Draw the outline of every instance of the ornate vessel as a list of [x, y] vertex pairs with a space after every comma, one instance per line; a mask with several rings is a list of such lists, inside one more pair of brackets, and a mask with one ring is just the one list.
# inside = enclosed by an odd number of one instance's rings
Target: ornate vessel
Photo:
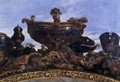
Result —
[[[41, 78], [47, 78], [49, 79], [50, 82], [51, 78], [57, 79], [62, 81], [59, 82], [65, 82], [62, 77], [70, 79], [72, 78], [77, 82], [76, 78], [80, 80], [77, 81], [86, 82], [119, 82], [120, 80], [120, 54], [119, 37], [116, 33], [110, 32], [103, 33], [99, 38], [103, 49], [102, 51], [96, 52], [93, 51], [97, 46], [94, 41], [86, 36], [83, 37], [82, 35], [86, 26], [86, 24], [88, 21], [85, 17], [79, 18], [71, 18], [65, 22], [61, 22], [60, 17], [61, 13], [59, 9], [55, 8], [53, 9], [52, 9], [50, 13], [52, 16], [54, 20], [53, 22], [47, 22], [35, 21], [35, 16], [31, 16], [31, 19], [25, 18], [21, 21], [24, 23], [25, 21], [27, 24], [28, 32], [33, 40], [34, 40], [42, 44], [41, 49], [35, 50], [34, 45], [30, 43], [29, 43], [25, 46], [22, 45], [22, 41], [23, 42], [25, 38], [23, 34], [22, 33], [22, 29], [21, 27], [17, 25], [14, 29], [14, 33], [12, 37], [11, 38], [6, 35], [7, 34], [1, 33], [0, 34], [0, 82], [16, 82], [20, 81], [25, 82], [28, 80], [28, 82], [33, 80], [34, 81], [32, 82], [37, 81], [38, 77], [41, 82]], [[87, 52], [86, 54], [84, 53]]]
[[23, 23], [26, 22], [28, 27], [27, 26], [28, 30], [29, 35], [30, 33], [31, 38], [40, 43], [43, 44], [49, 48], [47, 49], [56, 50], [60, 50], [61, 46], [60, 48], [61, 44], [64, 45], [68, 45], [73, 42], [77, 40], [79, 38], [80, 38], [83, 33], [85, 27], [86, 27], [85, 23], [87, 23], [87, 19], [85, 17], [81, 18], [77, 19], [79, 18], [71, 18], [68, 20], [66, 21], [68, 22], [60, 22], [60, 15], [61, 13], [59, 9], [55, 8], [51, 10], [50, 14], [53, 16], [54, 22], [38, 22], [34, 21], [35, 16], [31, 16], [31, 19], [25, 18], [22, 20]]

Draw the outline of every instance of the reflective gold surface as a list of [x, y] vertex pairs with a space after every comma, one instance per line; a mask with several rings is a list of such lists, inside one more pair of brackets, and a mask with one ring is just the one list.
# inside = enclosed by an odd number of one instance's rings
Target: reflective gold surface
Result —
[[73, 71], [61, 70], [56, 70], [58, 69], [55, 70], [41, 71], [30, 72], [19, 74], [14, 75], [1, 79], [0, 82], [18, 82], [19, 81], [24, 82], [25, 79], [26, 81], [30, 79], [39, 78], [49, 78], [47, 77], [52, 78], [67, 77], [72, 78], [77, 78], [89, 80], [97, 82], [119, 82], [119, 81], [112, 78], [106, 77], [101, 75], [90, 73], [77, 71]]

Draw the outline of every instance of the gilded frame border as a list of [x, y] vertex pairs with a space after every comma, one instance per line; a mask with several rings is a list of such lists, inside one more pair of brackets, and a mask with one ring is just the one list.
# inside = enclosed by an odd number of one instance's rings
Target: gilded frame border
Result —
[[85, 72], [79, 71], [71, 71], [65, 70], [53, 69], [55, 70], [40, 71], [29, 72], [18, 74], [12, 75], [5, 78], [0, 79], [0, 82], [17, 82], [29, 79], [37, 78], [46, 77], [52, 78], [53, 77], [57, 78], [58, 77], [65, 77], [76, 78], [80, 78], [90, 80], [97, 82], [120, 82], [117, 80], [112, 78], [97, 74]]

